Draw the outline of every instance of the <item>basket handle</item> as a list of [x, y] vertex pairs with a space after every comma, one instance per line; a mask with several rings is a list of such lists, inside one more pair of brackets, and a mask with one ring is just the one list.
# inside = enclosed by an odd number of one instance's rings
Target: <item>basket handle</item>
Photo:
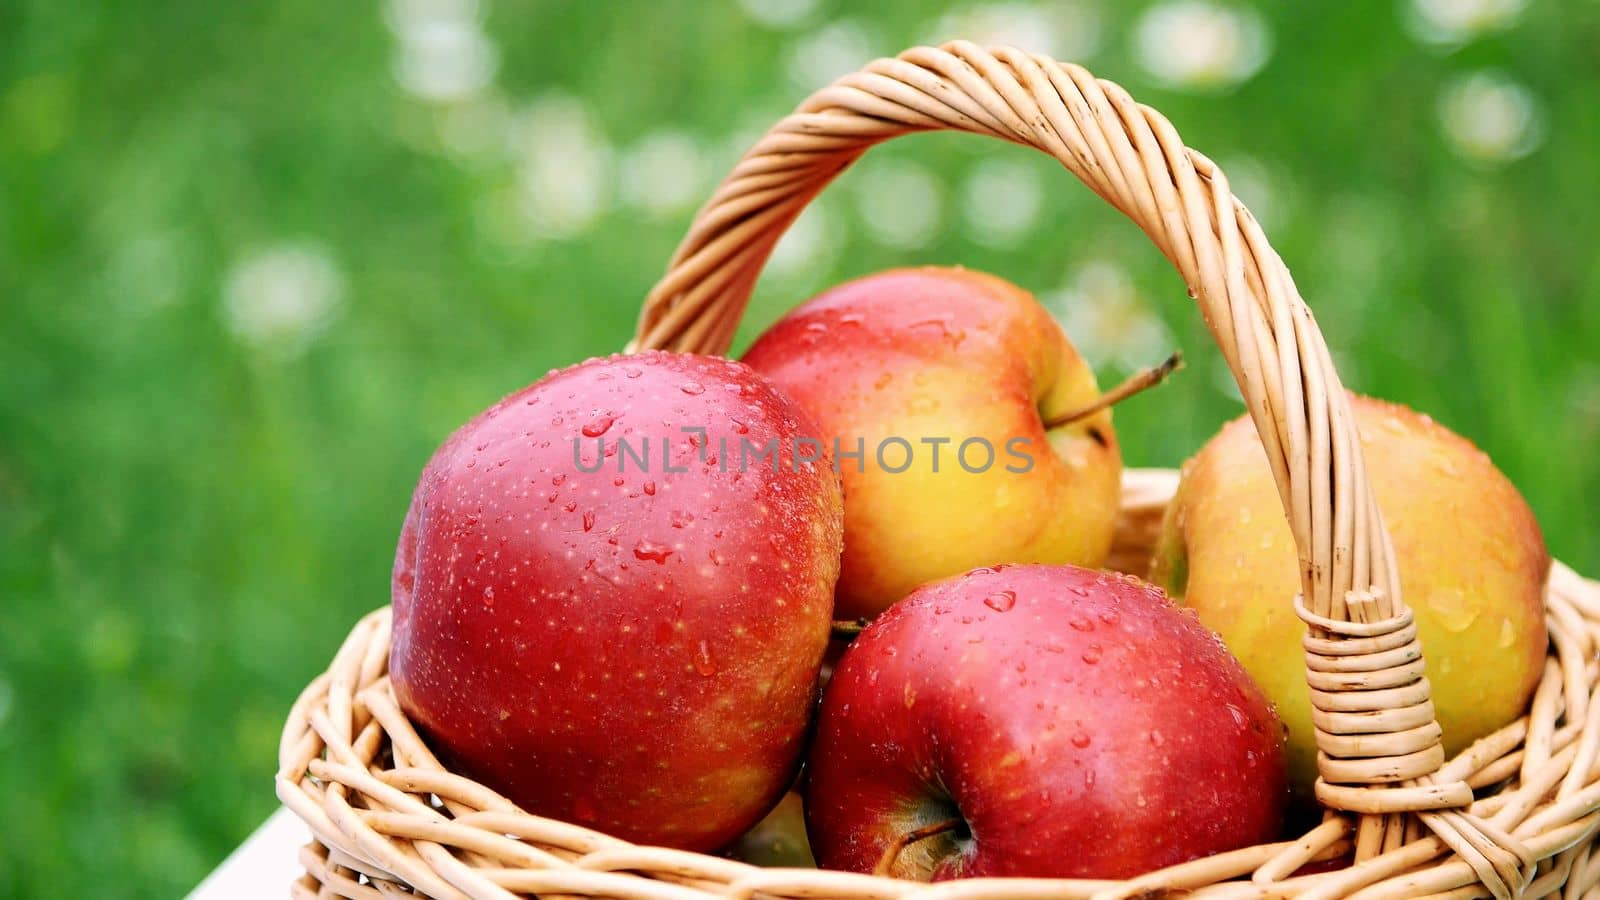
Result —
[[[1368, 851], [1405, 822], [1388, 814], [1462, 807], [1472, 800], [1466, 783], [1432, 784], [1444, 758], [1410, 611], [1402, 601], [1392, 546], [1366, 478], [1356, 426], [1324, 340], [1286, 267], [1214, 162], [1184, 145], [1169, 120], [1081, 67], [1007, 47], [986, 50], [966, 41], [920, 48], [871, 63], [814, 94], [774, 127], [745, 155], [698, 214], [664, 275], [648, 295], [630, 348], [725, 354], [760, 270], [779, 238], [810, 200], [871, 146], [902, 134], [940, 130], [972, 132], [1034, 147], [1057, 159], [1089, 188], [1136, 223], [1184, 277], [1240, 388], [1266, 450], [1298, 549], [1303, 592], [1294, 605], [1307, 624], [1307, 666], [1318, 712], [1319, 798], [1329, 807], [1371, 814], [1362, 831]], [[1368, 704], [1355, 695], [1377, 690]]]

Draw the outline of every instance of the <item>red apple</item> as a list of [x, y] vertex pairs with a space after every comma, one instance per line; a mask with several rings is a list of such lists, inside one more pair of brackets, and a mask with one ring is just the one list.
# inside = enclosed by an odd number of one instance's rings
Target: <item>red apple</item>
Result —
[[[745, 365], [722, 359], [660, 352], [593, 360], [553, 374], [491, 407], [448, 439], [424, 469], [401, 535], [393, 577], [394, 631], [390, 670], [398, 699], [432, 745], [457, 767], [534, 813], [588, 825], [637, 842], [706, 850], [731, 842], [769, 810], [795, 776], [827, 641], [841, 548], [842, 509], [838, 479], [825, 462], [796, 460], [792, 441], [812, 431], [798, 408]], [[777, 464], [726, 465], [742, 440], [779, 443]]]
[[826, 691], [807, 767], [806, 810], [812, 849], [822, 867], [871, 872], [897, 837], [946, 821], [951, 829], [909, 844], [896, 855], [890, 873], [919, 881], [979, 876], [1123, 878], [1179, 862], [1276, 838], [1287, 800], [1282, 728], [1264, 696], [1211, 632], [1139, 579], [1067, 566], [1023, 565], [982, 569], [922, 587], [878, 618], [845, 653]]
[[1055, 425], [1064, 415], [1084, 409], [1100, 397], [1093, 372], [1045, 309], [1028, 292], [995, 276], [961, 269], [927, 267], [882, 272], [835, 287], [783, 317], [754, 343], [743, 358], [812, 415], [830, 449], [839, 441], [837, 459], [845, 491], [846, 541], [837, 601], [843, 619], [875, 615], [925, 582], [995, 563], [1045, 562], [1100, 566], [1109, 552], [1119, 510], [1121, 460], [1109, 408]]

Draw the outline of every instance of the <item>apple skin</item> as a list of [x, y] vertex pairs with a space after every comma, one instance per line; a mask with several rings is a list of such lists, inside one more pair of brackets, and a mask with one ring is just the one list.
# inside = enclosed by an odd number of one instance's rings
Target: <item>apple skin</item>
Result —
[[[961, 269], [931, 267], [883, 272], [838, 286], [798, 307], [760, 336], [743, 357], [812, 415], [830, 448], [835, 437], [847, 453], [864, 441], [866, 461], [838, 459], [846, 500], [845, 549], [837, 600], [840, 618], [874, 616], [920, 584], [978, 566], [1006, 562], [1049, 562], [1101, 566], [1110, 549], [1119, 505], [1121, 460], [1109, 409], [1046, 433], [1043, 420], [1090, 403], [1100, 395], [1093, 374], [1058, 325], [1029, 293], [995, 276]], [[967, 472], [955, 457], [961, 442], [984, 437], [995, 448], [996, 463], [981, 473]], [[895, 437], [908, 441], [914, 450], [911, 467], [897, 474], [879, 466], [875, 451], [882, 439]], [[1034, 461], [1028, 472], [1006, 471], [1025, 464], [1005, 451], [1013, 437], [1029, 441], [1015, 447]], [[934, 447], [922, 439], [949, 438], [934, 472]], [[974, 444], [967, 462], [982, 469], [983, 447]], [[898, 466], [905, 451], [890, 447], [886, 462]]]
[[[594, 360], [557, 372], [501, 401], [450, 437], [426, 466], [404, 523], [393, 575], [394, 632], [389, 671], [401, 705], [430, 743], [460, 771], [501, 792], [529, 812], [597, 828], [635, 842], [702, 850], [723, 847], [763, 816], [793, 780], [814, 704], [819, 667], [829, 638], [833, 591], [841, 549], [842, 507], [837, 478], [825, 462], [796, 464], [787, 450], [776, 473], [766, 464], [720, 471], [718, 439], [789, 442], [812, 429], [801, 411], [745, 365], [715, 358], [654, 352]], [[649, 473], [628, 460], [618, 475], [615, 440], [650, 438]], [[681, 426], [705, 427], [710, 449], [702, 455]], [[661, 442], [669, 442], [676, 472], [665, 471]]]
[[[1542, 672], [1547, 644], [1542, 596], [1551, 561], [1534, 515], [1510, 481], [1471, 442], [1406, 407], [1351, 394], [1368, 476], [1394, 544], [1404, 599], [1415, 612], [1437, 718], [1443, 730], [1445, 751], [1451, 755], [1522, 714]], [[1297, 555], [1276, 486], [1252, 421], [1244, 417], [1229, 423], [1185, 467], [1179, 489], [1168, 509], [1150, 575], [1219, 634], [1276, 705], [1289, 730], [1288, 750], [1295, 792], [1307, 799], [1317, 776], [1315, 742], [1301, 641], [1306, 630], [1290, 604], [1300, 585]]]
[[875, 620], [846, 652], [826, 691], [807, 765], [806, 812], [812, 848], [821, 866], [867, 873], [896, 836], [958, 816], [966, 829], [924, 839], [902, 850], [891, 874], [921, 880], [987, 876], [1123, 878], [1182, 861], [1275, 839], [1287, 799], [1281, 727], [1264, 696], [1213, 635], [1158, 591], [1133, 576], [1038, 564], [987, 568], [923, 586]]

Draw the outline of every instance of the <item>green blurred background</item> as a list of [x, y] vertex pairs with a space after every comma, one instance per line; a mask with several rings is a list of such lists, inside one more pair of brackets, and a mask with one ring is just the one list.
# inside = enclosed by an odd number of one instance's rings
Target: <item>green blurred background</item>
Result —
[[[1295, 272], [1352, 387], [1416, 405], [1479, 442], [1528, 494], [1558, 557], [1600, 572], [1600, 540], [1589, 499], [1600, 489], [1600, 256], [1596, 256], [1600, 5], [1590, 0], [1364, 0], [1339, 4], [1054, 2], [981, 4], [775, 0], [649, 2], [138, 3], [2, 0], [0, 29], [0, 896], [181, 895], [271, 810], [277, 732], [286, 709], [361, 613], [386, 602], [393, 541], [416, 474], [435, 444], [472, 413], [551, 368], [618, 349], [695, 206], [746, 145], [814, 87], [874, 56], [953, 36], [1014, 43], [1084, 62], [1167, 113], [1191, 143], [1222, 163]], [[1110, 380], [1182, 346], [1192, 364], [1168, 386], [1117, 411], [1130, 464], [1175, 465], [1240, 407], [1182, 285], [1138, 233], [1042, 156], [978, 138], [924, 135], [874, 151], [798, 223], [764, 278], [741, 340], [819, 287], [885, 266], [926, 260], [990, 269], [1035, 290]]]

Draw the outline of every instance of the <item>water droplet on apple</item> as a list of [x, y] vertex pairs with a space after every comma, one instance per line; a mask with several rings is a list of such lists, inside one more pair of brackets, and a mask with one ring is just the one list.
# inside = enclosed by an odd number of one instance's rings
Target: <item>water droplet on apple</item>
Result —
[[1117, 611], [1108, 609], [1099, 612], [1098, 617], [1102, 623], [1113, 626], [1119, 623], [1120, 619], [1120, 615]]
[[715, 674], [717, 670], [716, 664], [706, 640], [702, 639], [698, 642], [694, 663], [695, 670], [699, 675], [708, 677]]
[[581, 428], [582, 436], [593, 438], [599, 437], [606, 433], [615, 421], [615, 416], [608, 414], [602, 414], [597, 416]]
[[482, 596], [485, 607], [491, 607], [494, 605], [495, 593], [492, 586], [486, 586], [483, 591]]
[[566, 479], [566, 475], [563, 473], [558, 473], [552, 477], [551, 481], [552, 485], [558, 487], [563, 484]]
[[1008, 590], [1002, 590], [986, 596], [983, 601], [984, 605], [998, 612], [1008, 612], [1015, 606], [1016, 598], [1015, 592]]
[[1081, 659], [1087, 664], [1096, 664], [1102, 657], [1103, 650], [1099, 644], [1090, 644], [1081, 655]]
[[476, 457], [470, 459], [465, 463], [465, 467], [469, 469], [474, 468], [477, 461]]
[[633, 552], [638, 559], [652, 561], [658, 564], [664, 564], [667, 559], [674, 551], [668, 546], [646, 539], [640, 539], [634, 547]]
[[1081, 749], [1089, 747], [1091, 743], [1091, 739], [1090, 735], [1082, 731], [1077, 731], [1069, 738], [1074, 747]]
[[708, 557], [713, 564], [719, 566], [723, 564], [723, 558], [721, 553], [714, 548], [708, 551]]
[[657, 488], [655, 481], [646, 481], [642, 487], [644, 494], [651, 496], [655, 495]]
[[686, 383], [681, 386], [682, 392], [691, 396], [703, 394], [705, 390], [704, 386], [700, 382], [691, 381]]
[[1500, 629], [1498, 641], [1499, 648], [1504, 649], [1509, 648], [1515, 643], [1516, 635], [1515, 629], [1508, 618], [1503, 618]]
[[634, 368], [627, 368], [625, 371], [625, 377], [632, 379], [636, 379], [642, 375], [642, 369]]
[[1225, 704], [1226, 708], [1238, 729], [1242, 731], [1248, 729], [1248, 718], [1242, 709], [1231, 703]]
[[683, 528], [694, 521], [694, 517], [692, 513], [686, 510], [675, 510], [670, 514], [669, 521], [672, 528]]
[[1088, 589], [1077, 585], [1069, 586], [1069, 591], [1073, 594], [1080, 597], [1088, 597], [1089, 593]]
[[563, 506], [563, 510], [569, 513], [575, 511], [577, 506], [577, 501], [570, 501]]
[[1088, 632], [1093, 630], [1094, 626], [1093, 622], [1085, 615], [1075, 614], [1069, 617], [1069, 626], [1075, 630], [1082, 632]]
[[860, 314], [855, 313], [851, 313], [841, 316], [838, 320], [839, 324], [847, 326], [859, 326], [863, 321], [864, 317]]
[[745, 423], [738, 419], [730, 419], [730, 420], [734, 427], [736, 433], [741, 435], [749, 433], [749, 427]]
[[1441, 590], [1428, 599], [1427, 605], [1441, 626], [1450, 632], [1459, 633], [1470, 627], [1478, 618], [1480, 610], [1462, 593], [1449, 590]]
[[1152, 730], [1149, 735], [1149, 740], [1152, 746], [1161, 747], [1165, 741], [1163, 734], [1158, 730]]
[[583, 512], [582, 519], [583, 531], [587, 532], [591, 531], [595, 523], [595, 512], [591, 510]]

